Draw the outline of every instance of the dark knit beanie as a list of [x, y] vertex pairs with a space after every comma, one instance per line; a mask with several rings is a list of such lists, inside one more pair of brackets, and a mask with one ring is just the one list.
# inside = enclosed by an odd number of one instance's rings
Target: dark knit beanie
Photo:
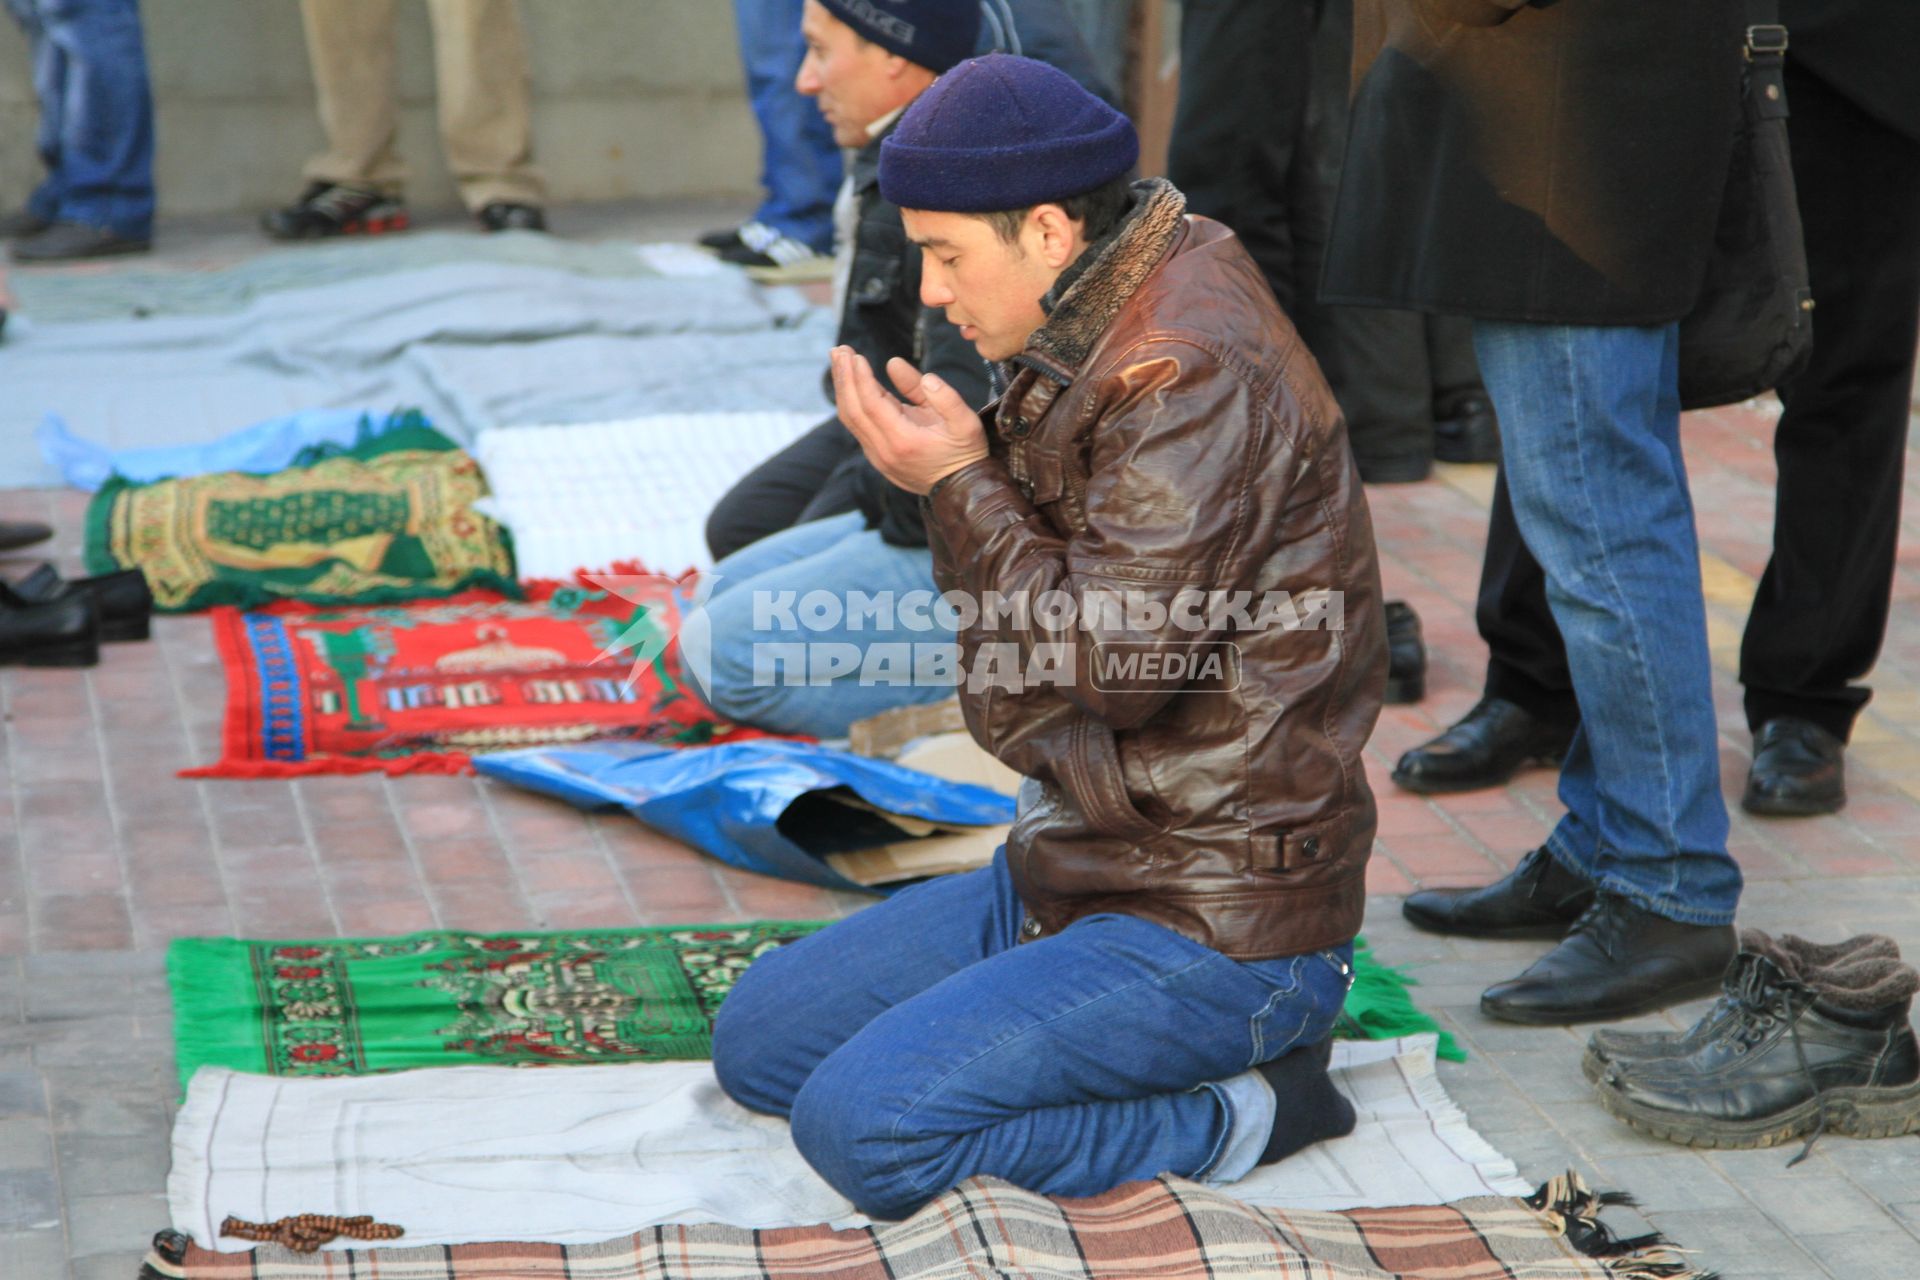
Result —
[[884, 199], [904, 209], [978, 213], [1021, 209], [1086, 193], [1128, 173], [1138, 159], [1139, 141], [1131, 122], [1064, 72], [1029, 58], [996, 53], [965, 61], [943, 75], [909, 107], [881, 147], [879, 174]]
[[981, 15], [979, 0], [819, 0], [823, 7], [866, 39], [927, 69], [943, 73], [971, 55], [977, 46]]

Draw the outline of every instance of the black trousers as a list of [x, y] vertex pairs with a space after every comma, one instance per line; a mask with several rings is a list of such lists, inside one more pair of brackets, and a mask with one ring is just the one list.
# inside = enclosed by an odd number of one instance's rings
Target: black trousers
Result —
[[[1744, 635], [1739, 669], [1751, 729], [1782, 715], [1802, 717], [1845, 739], [1872, 690], [1859, 684], [1878, 656], [1889, 616], [1916, 352], [1920, 342], [1920, 142], [1866, 114], [1836, 89], [1789, 60], [1790, 139], [1816, 310], [1811, 361], [1779, 394], [1785, 408], [1773, 441], [1778, 471], [1773, 553], [1761, 580]], [[1495, 493], [1475, 620], [1491, 651], [1486, 691], [1560, 720], [1575, 716], [1562, 642], [1546, 604], [1543, 574], [1521, 540], [1501, 478]]]
[[1317, 174], [1307, 159], [1309, 102], [1314, 73], [1313, 42], [1321, 0], [1184, 0], [1181, 21], [1181, 80], [1169, 154], [1169, 178], [1187, 197], [1189, 210], [1218, 220], [1233, 229], [1265, 275], [1284, 311], [1291, 315], [1302, 292], [1310, 296], [1316, 284], [1328, 212]]
[[829, 418], [753, 469], [722, 497], [708, 518], [705, 538], [716, 561], [769, 535], [806, 522], [853, 511], [857, 504], [852, 484], [840, 482], [852, 473], [840, 470], [841, 464], [860, 450], [857, 442], [836, 416]]
[[1346, 144], [1352, 57], [1353, 0], [1185, 0], [1181, 33], [1182, 78], [1169, 158], [1170, 179], [1186, 194], [1190, 211], [1219, 220], [1236, 231], [1321, 367], [1347, 421], [1349, 438], [1364, 475], [1412, 457], [1431, 459], [1436, 420], [1456, 416], [1462, 401], [1484, 397], [1467, 320], [1372, 308], [1321, 306], [1317, 296]]

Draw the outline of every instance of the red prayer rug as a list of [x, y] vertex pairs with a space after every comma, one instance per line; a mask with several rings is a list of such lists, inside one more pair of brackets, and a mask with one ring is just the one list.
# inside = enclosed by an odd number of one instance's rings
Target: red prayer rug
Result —
[[678, 609], [672, 579], [623, 576], [618, 594], [578, 585], [534, 584], [522, 602], [484, 591], [411, 604], [335, 607], [285, 603], [254, 611], [218, 607], [210, 613], [229, 688], [222, 757], [215, 765], [181, 771], [187, 777], [286, 777], [330, 773], [469, 772], [472, 755], [492, 750], [597, 739], [634, 739], [678, 745], [695, 745], [763, 735], [719, 719], [695, 694], [675, 662]]

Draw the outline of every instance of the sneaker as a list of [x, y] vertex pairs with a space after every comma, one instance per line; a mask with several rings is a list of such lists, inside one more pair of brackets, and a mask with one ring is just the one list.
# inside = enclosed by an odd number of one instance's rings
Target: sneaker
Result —
[[20, 239], [34, 236], [48, 229], [53, 225], [51, 220], [39, 216], [28, 209], [23, 208], [15, 212], [0, 217], [0, 239]]
[[543, 210], [537, 206], [510, 202], [498, 201], [486, 205], [475, 214], [475, 218], [484, 231], [491, 233], [513, 230], [546, 232], [547, 225]]
[[828, 255], [819, 254], [809, 246], [759, 222], [748, 222], [739, 229], [739, 243], [735, 248], [720, 250], [721, 260], [746, 268], [751, 277], [764, 283], [801, 283], [830, 280], [833, 272], [833, 259]]
[[68, 261], [151, 251], [151, 237], [124, 236], [110, 229], [59, 220], [48, 228], [32, 236], [13, 241], [11, 256], [15, 262], [30, 263]]
[[707, 231], [697, 238], [697, 244], [716, 253], [734, 249], [742, 244], [739, 225]]
[[287, 241], [350, 235], [369, 235], [404, 230], [410, 225], [410, 216], [401, 197], [388, 197], [368, 189], [316, 180], [289, 206], [261, 215], [261, 228], [273, 239]]

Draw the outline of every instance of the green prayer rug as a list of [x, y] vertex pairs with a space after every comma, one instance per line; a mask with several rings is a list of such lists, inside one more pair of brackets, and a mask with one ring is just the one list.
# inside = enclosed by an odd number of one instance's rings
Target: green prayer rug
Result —
[[138, 483], [114, 475], [90, 502], [85, 524], [88, 572], [102, 574], [137, 568], [144, 573], [160, 611], [192, 611], [223, 604], [250, 608], [285, 599], [324, 604], [377, 604], [448, 596], [477, 588], [519, 597], [508, 533], [473, 507], [488, 492], [477, 462], [413, 410], [376, 432], [368, 421], [354, 446], [314, 445], [279, 472], [263, 475], [220, 473]]
[[[686, 925], [631, 929], [489, 934], [433, 932], [384, 939], [252, 940], [191, 938], [175, 940], [168, 955], [178, 1069], [183, 1087], [201, 1065], [295, 1077], [353, 1075], [437, 1066], [606, 1064], [710, 1057], [712, 1017], [741, 972], [758, 956], [826, 926], [820, 922], [761, 921], [742, 924]], [[1375, 963], [1363, 942], [1356, 945], [1356, 980], [1336, 1034], [1352, 1038], [1386, 1038], [1439, 1028], [1410, 1002], [1405, 975]], [[1456, 1059], [1463, 1056], [1443, 1032], [1440, 1052]]]

